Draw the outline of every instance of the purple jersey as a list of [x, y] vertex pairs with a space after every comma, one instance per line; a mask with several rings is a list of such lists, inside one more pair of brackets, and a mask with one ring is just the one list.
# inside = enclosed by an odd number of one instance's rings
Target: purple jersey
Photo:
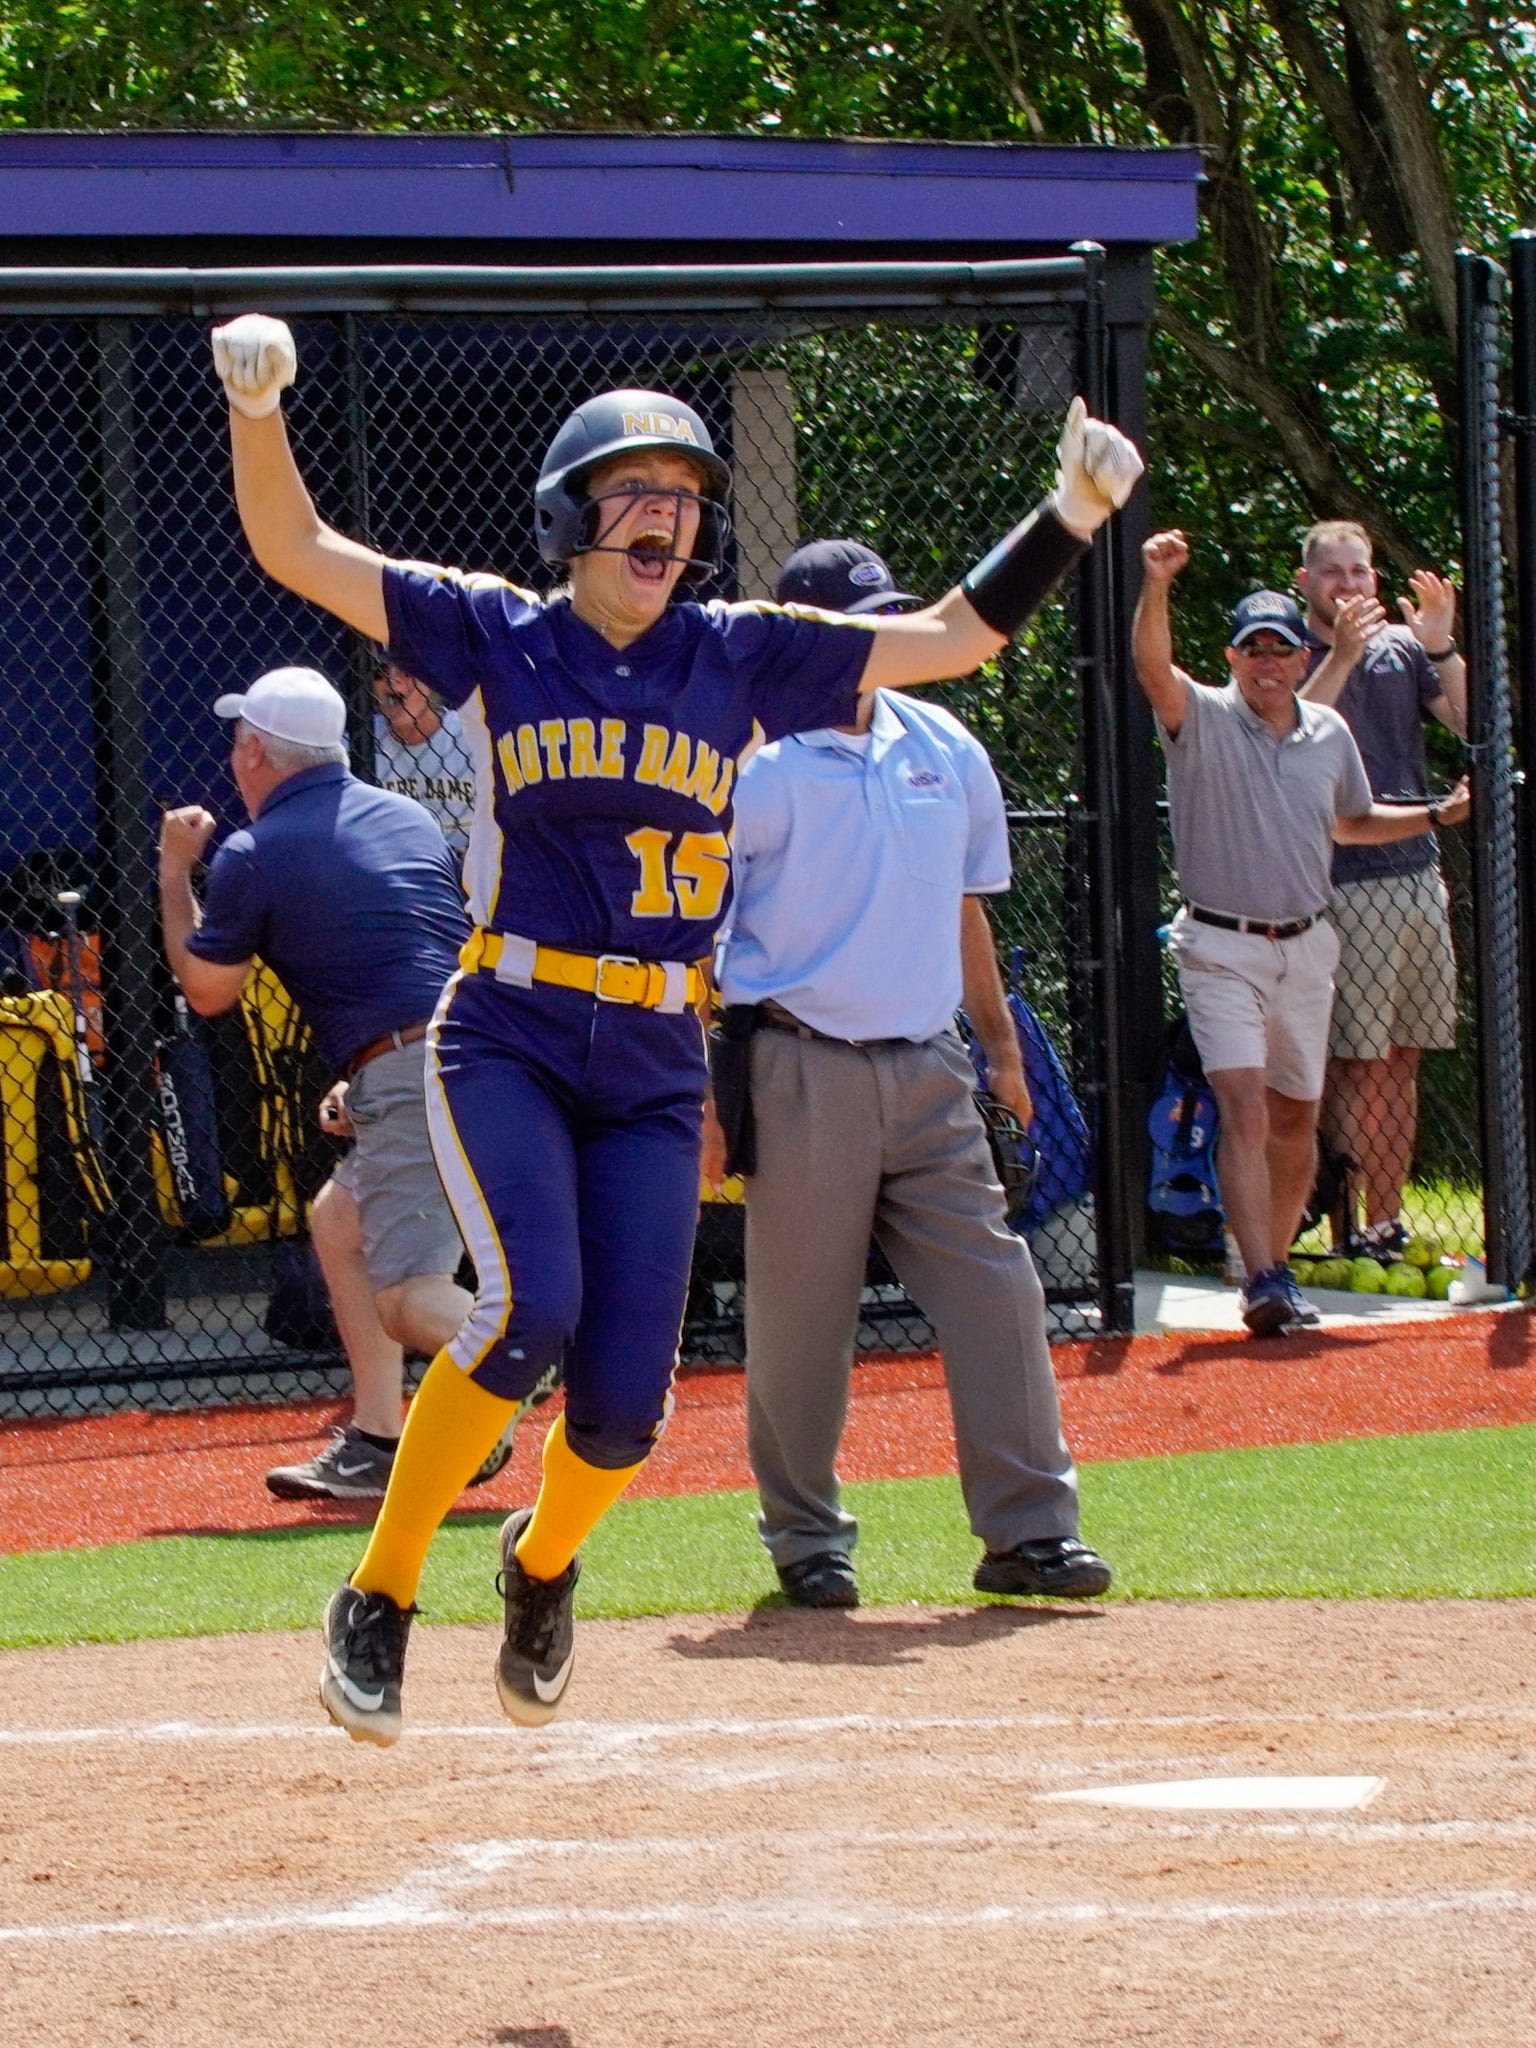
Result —
[[729, 836], [737, 758], [758, 727], [767, 739], [851, 721], [871, 641], [871, 620], [805, 614], [766, 604], [677, 604], [630, 646], [618, 651], [562, 601], [548, 603], [495, 578], [388, 564], [383, 577], [391, 659], [458, 708], [476, 768], [477, 798], [464, 878], [475, 923], [581, 952], [630, 954], [655, 960], [697, 960], [707, 954], [730, 897]]

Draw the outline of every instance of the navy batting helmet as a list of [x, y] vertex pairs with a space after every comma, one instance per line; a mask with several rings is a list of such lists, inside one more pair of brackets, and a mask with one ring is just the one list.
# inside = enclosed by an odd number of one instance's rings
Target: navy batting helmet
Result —
[[534, 495], [535, 534], [542, 560], [557, 566], [593, 549], [598, 540], [598, 514], [585, 489], [593, 471], [608, 460], [639, 448], [658, 448], [685, 458], [699, 470], [703, 482], [696, 556], [687, 558], [684, 580], [696, 580], [721, 571], [730, 523], [726, 506], [731, 480], [729, 468], [715, 451], [710, 434], [699, 414], [684, 402], [661, 392], [629, 389], [601, 394], [585, 401], [562, 424], [546, 452]]

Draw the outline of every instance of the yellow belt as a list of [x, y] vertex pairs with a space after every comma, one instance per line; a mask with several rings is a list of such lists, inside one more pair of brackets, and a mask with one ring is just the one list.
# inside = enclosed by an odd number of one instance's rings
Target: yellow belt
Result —
[[[461, 950], [459, 963], [467, 971], [499, 971], [499, 978], [517, 983], [532, 980], [593, 995], [599, 1001], [633, 1005], [650, 1009], [696, 1007], [703, 997], [706, 987], [701, 969], [694, 964], [650, 962], [613, 953], [596, 956], [572, 953], [477, 928]], [[507, 972], [508, 958], [514, 951], [518, 957], [516, 973]]]

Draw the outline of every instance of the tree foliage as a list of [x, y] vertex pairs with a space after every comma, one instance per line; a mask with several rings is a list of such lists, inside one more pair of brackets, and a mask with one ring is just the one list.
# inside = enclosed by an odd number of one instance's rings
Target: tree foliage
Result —
[[1322, 514], [1363, 517], [1396, 570], [1452, 556], [1454, 250], [1459, 240], [1492, 247], [1530, 214], [1536, 172], [1536, 35], [1514, 8], [1459, 0], [1083, 0], [841, 0], [794, 0], [770, 10], [732, 0], [481, 0], [472, 8], [439, 0], [313, 0], [300, 7], [246, 0], [38, 0], [0, 8], [0, 118], [32, 128], [315, 127], [410, 130], [628, 129], [1198, 145], [1206, 167], [1200, 240], [1159, 257], [1159, 341], [1154, 357], [1154, 513], [1201, 540], [1194, 589], [1286, 574], [1300, 525]]

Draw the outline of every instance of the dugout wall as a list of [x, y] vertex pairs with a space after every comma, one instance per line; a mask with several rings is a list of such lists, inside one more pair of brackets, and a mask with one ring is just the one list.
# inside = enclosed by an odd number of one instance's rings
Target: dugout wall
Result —
[[[736, 538], [721, 595], [760, 595], [781, 556], [811, 533], [861, 535], [889, 558], [906, 588], [940, 593], [1039, 496], [1066, 401], [1075, 389], [1140, 434], [1146, 290], [1105, 293], [1103, 253], [1088, 246], [1062, 258], [990, 263], [507, 270], [494, 267], [0, 273], [0, 410], [12, 456], [0, 540], [8, 593], [0, 668], [0, 927], [14, 997], [47, 982], [78, 1012], [78, 1074], [59, 1073], [49, 1172], [75, 1199], [64, 1261], [27, 1255], [29, 1187], [9, 1166], [0, 1272], [0, 1400], [12, 1413], [164, 1398], [253, 1398], [344, 1383], [298, 1266], [306, 1205], [331, 1163], [311, 1117], [322, 1084], [279, 992], [267, 987], [210, 1031], [178, 1010], [155, 929], [154, 840], [160, 806], [203, 801], [228, 829], [241, 822], [212, 698], [280, 661], [313, 662], [348, 688], [358, 772], [370, 772], [373, 649], [266, 580], [244, 548], [229, 488], [223, 400], [207, 362], [210, 319], [256, 305], [294, 320], [303, 368], [289, 423], [324, 517], [393, 554], [490, 569], [542, 586], [527, 510], [539, 453], [570, 406], [607, 384], [677, 389], [701, 410], [737, 471]], [[1093, 1174], [1037, 1222], [1036, 1250], [1064, 1328], [1127, 1328], [1140, 1205], [1139, 1107], [1157, 1022], [1125, 987], [1156, 988], [1154, 756], [1126, 666], [1126, 613], [1140, 517], [1133, 509], [1021, 643], [952, 699], [991, 748], [1009, 799], [1018, 883], [1000, 912], [1005, 951], [1019, 948], [1021, 985], [1051, 1033], [1092, 1132]], [[705, 1206], [683, 1356], [739, 1353], [739, 1210]], [[921, 1320], [873, 1259], [864, 1336], [870, 1344], [925, 1341]], [[36, 1058], [15, 1053], [0, 1015], [0, 1084], [39, 1095]], [[72, 1125], [62, 1109], [69, 1082], [86, 1103]]]

